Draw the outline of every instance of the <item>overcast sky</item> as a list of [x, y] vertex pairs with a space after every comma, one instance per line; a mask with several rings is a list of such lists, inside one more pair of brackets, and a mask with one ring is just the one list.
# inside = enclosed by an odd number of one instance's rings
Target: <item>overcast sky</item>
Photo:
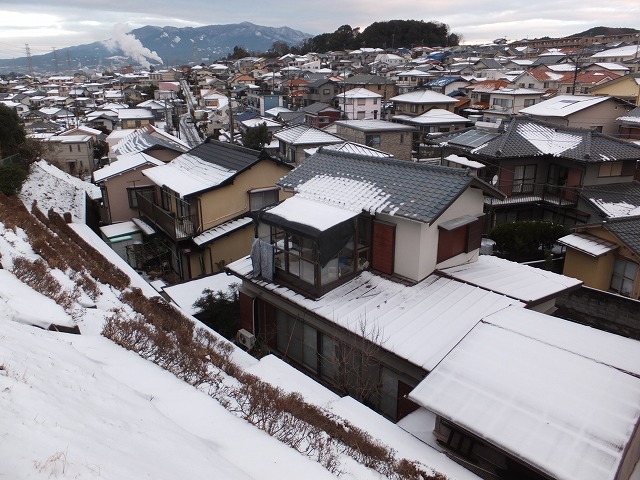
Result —
[[260, 25], [277, 27], [286, 26], [314, 35], [334, 31], [343, 24], [364, 28], [374, 22], [395, 19], [435, 20], [449, 25], [451, 31], [462, 36], [463, 43], [483, 43], [501, 37], [513, 40], [546, 36], [557, 37], [577, 33], [596, 26], [640, 28], [640, 0], [581, 1], [577, 0], [513, 0], [509, 2], [461, 0], [437, 1], [395, 0], [391, 2], [364, 0], [341, 1], [335, 0], [313, 1], [273, 0], [268, 1], [238, 0], [221, 2], [208, 0], [157, 0], [150, 2], [130, 0], [30, 0], [15, 2], [0, 0], [0, 58], [25, 57], [25, 44], [29, 44], [32, 55], [48, 53], [53, 49], [110, 39], [117, 24], [127, 24], [132, 29], [147, 25], [182, 27], [237, 23], [247, 21]]

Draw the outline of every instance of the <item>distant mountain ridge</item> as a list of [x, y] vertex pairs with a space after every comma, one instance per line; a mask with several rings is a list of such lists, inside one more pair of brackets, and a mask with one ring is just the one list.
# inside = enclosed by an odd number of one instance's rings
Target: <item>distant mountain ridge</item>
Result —
[[[86, 67], [94, 68], [99, 67], [109, 68], [124, 63], [131, 63], [135, 65], [173, 65], [191, 63], [211, 63], [233, 51], [234, 46], [241, 46], [249, 51], [263, 52], [271, 48], [274, 42], [279, 41], [292, 45], [296, 45], [312, 35], [287, 27], [266, 27], [247, 22], [237, 24], [213, 25], [198, 27], [167, 27], [145, 26], [126, 33], [117, 34], [111, 39], [104, 41], [58, 49], [54, 53], [32, 56], [31, 62], [36, 71], [51, 73], [73, 71]], [[28, 61], [26, 57], [12, 59], [0, 59], [0, 73], [7, 73], [13, 71], [24, 73], [28, 72]], [[132, 41], [131, 36], [139, 41]]]

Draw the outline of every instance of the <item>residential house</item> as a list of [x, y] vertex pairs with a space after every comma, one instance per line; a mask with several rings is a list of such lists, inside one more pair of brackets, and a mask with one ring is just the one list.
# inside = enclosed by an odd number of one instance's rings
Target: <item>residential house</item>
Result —
[[490, 107], [482, 112], [484, 121], [497, 122], [516, 115], [523, 109], [539, 103], [544, 93], [544, 91], [521, 88], [511, 88], [505, 87], [492, 92], [489, 97]]
[[245, 105], [257, 113], [261, 116], [264, 116], [266, 111], [271, 109], [285, 106], [287, 98], [285, 94], [277, 92], [248, 91], [245, 100]]
[[307, 87], [308, 92], [304, 97], [304, 101], [307, 106], [317, 102], [325, 103], [332, 103], [335, 98], [341, 90], [341, 85], [337, 80], [325, 77], [310, 83]]
[[377, 149], [392, 155], [395, 158], [403, 160], [412, 160], [413, 137], [414, 127], [393, 122], [389, 122], [381, 120], [340, 120], [335, 123], [337, 130], [337, 135], [349, 141]]
[[94, 170], [96, 166], [94, 155], [94, 150], [95, 142], [92, 135], [84, 134], [61, 136], [60, 135], [50, 136], [42, 140], [46, 150], [45, 157], [48, 161], [55, 164], [65, 172], [75, 176], [82, 177], [86, 175], [90, 175]]
[[634, 108], [633, 104], [613, 97], [578, 95], [558, 95], [549, 99], [520, 110], [519, 114], [535, 119], [548, 122], [566, 127], [571, 127], [589, 129], [612, 135], [619, 134], [619, 126], [615, 119], [630, 112]]
[[155, 124], [155, 120], [154, 113], [150, 110], [143, 108], [127, 108], [118, 110], [118, 121], [120, 124], [122, 129], [133, 129]]
[[443, 76], [441, 77], [435, 78], [424, 84], [426, 88], [445, 95], [449, 95], [469, 85], [471, 82], [459, 76]]
[[135, 130], [121, 130], [113, 132], [106, 138], [110, 146], [109, 151], [109, 158], [114, 159], [120, 155], [130, 154], [142, 152], [163, 162], [167, 162], [188, 151], [191, 147], [178, 138], [159, 129], [151, 124]]
[[314, 127], [307, 125], [295, 125], [290, 127], [284, 128], [274, 134], [274, 138], [279, 141], [279, 153], [278, 157], [283, 161], [292, 164], [299, 164], [303, 162], [307, 156], [306, 150], [322, 146], [341, 143], [345, 139]]
[[302, 109], [305, 114], [305, 124], [313, 126], [317, 128], [323, 128], [333, 123], [341, 118], [341, 112], [339, 109], [335, 108], [328, 104], [320, 102], [315, 102]]
[[415, 69], [405, 71], [398, 71], [396, 74], [397, 79], [396, 84], [397, 90], [400, 95], [424, 88], [434, 77], [433, 73], [426, 71]]
[[591, 70], [578, 73], [574, 72], [567, 72], [559, 82], [558, 89], [559, 93], [574, 94], [578, 95], [582, 94], [586, 95], [590, 93], [591, 88], [598, 85], [606, 83], [619, 77], [621, 75], [614, 73], [601, 70]]
[[365, 88], [354, 88], [346, 91], [337, 95], [338, 106], [342, 112], [342, 116], [351, 120], [366, 120], [371, 119], [375, 120], [381, 118], [381, 113], [382, 95], [372, 92]]
[[417, 128], [421, 134], [452, 132], [458, 130], [463, 129], [470, 124], [470, 120], [448, 110], [438, 108], [434, 108], [418, 116], [402, 115], [393, 115], [393, 122], [397, 122]]
[[422, 407], [399, 424], [439, 449], [484, 479], [534, 479], [629, 480], [640, 457], [640, 409], [640, 342], [530, 310], [509, 306], [503, 310], [484, 316], [441, 361], [418, 386], [408, 394], [408, 399]]
[[620, 99], [626, 100], [640, 106], [640, 73], [632, 73], [634, 74], [625, 75], [606, 83], [595, 86], [592, 87], [590, 93], [593, 95], [600, 95], [616, 97]]
[[637, 107], [626, 114], [621, 116], [616, 119], [620, 124], [620, 138], [635, 140], [640, 140], [640, 107]]
[[493, 184], [506, 195], [506, 199], [487, 199], [486, 206], [488, 217], [488, 230], [494, 225], [523, 219], [550, 219], [570, 226], [592, 222], [597, 216], [597, 212], [581, 201], [580, 191], [587, 187], [623, 184], [631, 183], [640, 157], [640, 146], [592, 130], [568, 128], [516, 116], [496, 129], [479, 126], [439, 137], [436, 141], [443, 149], [442, 158], [453, 153], [487, 165], [481, 173], [483, 179]]
[[468, 92], [468, 94], [471, 99], [471, 108], [478, 110], [485, 110], [490, 108], [491, 94], [498, 90], [509, 87], [509, 82], [502, 80], [486, 80], [469, 85], [463, 89]]
[[[483, 317], [511, 305], [525, 309], [525, 303], [510, 286], [515, 284], [511, 275], [500, 285], [509, 296], [433, 271], [482, 262], [479, 253], [483, 195], [500, 195], [493, 188], [464, 170], [384, 158], [347, 154], [323, 148], [278, 183], [284, 190], [293, 190], [295, 195], [259, 214], [257, 250], [273, 260], [274, 269], [258, 267], [249, 256], [228, 266], [229, 271], [244, 280], [240, 291], [241, 327], [257, 337], [262, 348], [281, 356], [317, 380], [344, 394], [350, 394], [391, 419], [399, 420], [417, 407], [405, 397]], [[542, 305], [546, 298], [575, 287], [581, 282], [546, 272], [514, 263], [527, 284], [534, 285], [535, 304]]]
[[386, 76], [367, 74], [358, 74], [345, 78], [341, 85], [341, 91], [345, 91], [358, 88], [365, 88], [373, 93], [381, 95], [386, 100], [395, 95], [396, 91], [394, 82]]
[[[155, 186], [152, 200], [138, 191], [137, 198], [141, 221], [152, 228], [163, 240], [163, 244], [169, 249], [171, 268], [184, 280], [214, 273], [220, 270], [220, 266], [240, 258], [250, 250], [254, 234], [251, 214], [265, 206], [283, 199], [286, 195], [275, 188], [275, 182], [289, 171], [291, 167], [263, 153], [227, 143], [211, 140], [200, 145], [164, 165], [148, 168], [141, 172]], [[141, 264], [149, 253], [143, 245], [135, 262]]]
[[429, 90], [418, 90], [399, 95], [391, 98], [394, 108], [394, 115], [405, 115], [415, 117], [436, 108], [452, 111], [457, 100], [449, 96]]
[[[563, 274], [582, 280], [585, 286], [615, 293], [638, 300], [640, 296], [640, 234], [640, 207], [636, 207], [631, 216], [620, 216], [616, 218], [610, 218], [602, 223], [576, 228], [574, 232], [557, 241], [566, 247], [566, 251]], [[637, 204], [640, 184], [633, 185]], [[618, 197], [618, 203], [623, 203], [627, 196]]]
[[143, 152], [120, 155], [116, 161], [93, 172], [92, 181], [101, 188], [102, 196], [102, 204], [100, 210], [100, 220], [103, 225], [133, 220], [139, 217], [137, 194], [143, 195], [151, 201], [154, 197], [155, 185], [147, 178], [142, 175], [142, 170], [155, 166], [163, 165], [165, 163]]
[[596, 53], [591, 56], [590, 60], [595, 63], [597, 62], [601, 62], [624, 63], [639, 58], [639, 44], [632, 44], [610, 49], [604, 50]]
[[547, 67], [540, 67], [536, 68], [531, 68], [520, 74], [514, 79], [511, 81], [520, 88], [525, 88], [548, 91], [548, 90], [557, 91], [560, 80], [564, 77], [564, 73], [557, 73], [552, 71]]

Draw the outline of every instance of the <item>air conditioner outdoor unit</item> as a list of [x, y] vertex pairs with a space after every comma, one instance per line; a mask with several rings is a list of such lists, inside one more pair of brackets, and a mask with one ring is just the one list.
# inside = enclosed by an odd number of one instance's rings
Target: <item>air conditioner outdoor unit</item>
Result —
[[240, 329], [237, 333], [237, 342], [248, 350], [254, 347], [256, 340], [255, 335], [244, 329]]

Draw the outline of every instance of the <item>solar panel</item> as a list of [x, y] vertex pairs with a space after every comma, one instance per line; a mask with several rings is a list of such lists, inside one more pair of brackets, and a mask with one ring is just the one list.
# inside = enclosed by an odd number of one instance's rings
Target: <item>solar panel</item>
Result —
[[471, 130], [463, 133], [448, 142], [448, 143], [456, 145], [464, 146], [474, 148], [484, 144], [498, 136], [498, 134], [494, 133], [483, 132], [475, 130]]

